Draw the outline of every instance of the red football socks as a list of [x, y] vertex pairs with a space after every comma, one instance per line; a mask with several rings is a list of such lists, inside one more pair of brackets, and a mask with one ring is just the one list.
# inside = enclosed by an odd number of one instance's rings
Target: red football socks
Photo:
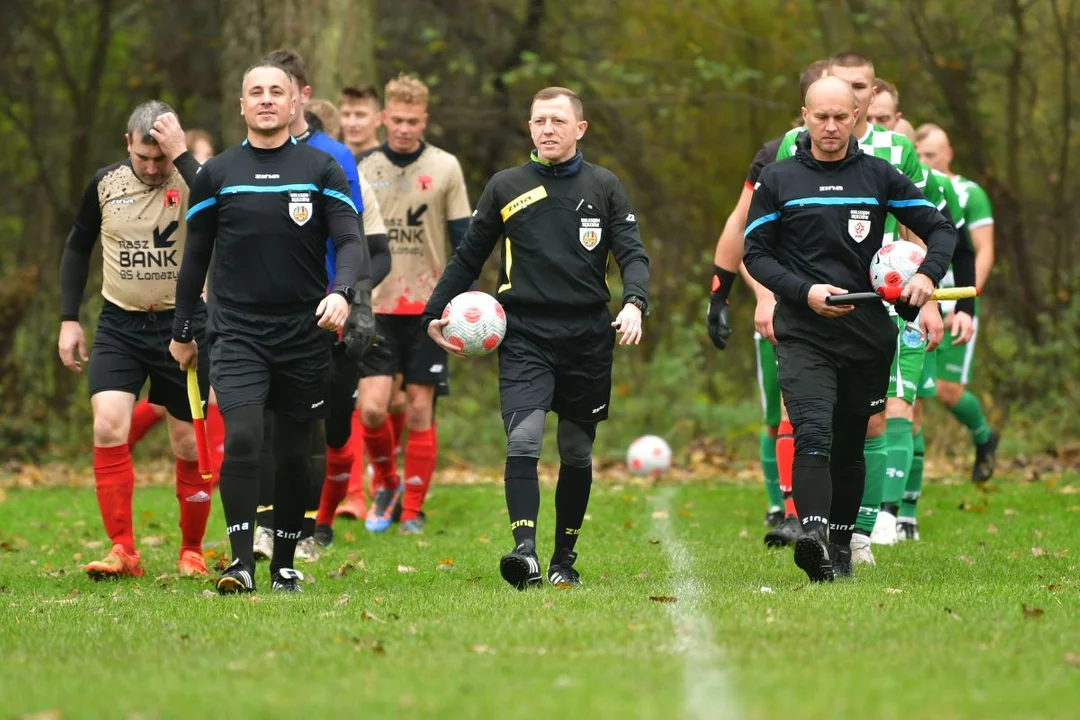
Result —
[[435, 465], [436, 451], [434, 428], [429, 428], [421, 431], [410, 430], [405, 450], [404, 464], [405, 486], [401, 518], [402, 522], [417, 518], [422, 508], [431, 480]]
[[386, 488], [391, 489], [397, 487], [396, 459], [394, 454], [393, 437], [393, 430], [388, 417], [380, 426], [373, 428], [363, 425], [363, 432], [364, 442], [370, 457], [370, 461], [374, 469], [373, 488], [378, 489]]
[[784, 500], [785, 516], [797, 516], [792, 495], [792, 481], [794, 454], [795, 449], [794, 445], [793, 428], [789, 420], [782, 420], [778, 428], [776, 444], [776, 453], [780, 487]]
[[350, 441], [352, 448], [353, 462], [348, 483], [347, 497], [365, 497], [364, 483], [366, 472], [366, 466], [364, 458], [364, 433], [359, 411], [354, 409], [352, 415], [352, 421]]
[[403, 413], [394, 413], [389, 415], [389, 419], [392, 427], [393, 437], [393, 447], [395, 454], [401, 446], [401, 441], [405, 428], [405, 414]]
[[215, 485], [218, 480], [223, 459], [225, 433], [223, 420], [218, 405], [208, 403], [206, 409], [205, 420], [207, 436], [207, 441], [211, 462], [212, 480]]
[[338, 506], [346, 496], [350, 485], [350, 473], [353, 468], [354, 457], [351, 445], [347, 442], [343, 448], [326, 447], [326, 476], [322, 488], [319, 507], [316, 519], [316, 525], [328, 525], [332, 526], [335, 513]]
[[176, 458], [175, 464], [176, 486], [176, 495], [180, 508], [181, 550], [192, 549], [200, 552], [211, 507], [212, 486], [210, 481], [203, 479], [198, 468], [198, 462]]
[[111, 447], [95, 447], [93, 459], [97, 499], [105, 530], [114, 544], [120, 544], [129, 553], [134, 553], [134, 545], [132, 525], [132, 500], [134, 484], [134, 475], [129, 446], [125, 444]]
[[135, 405], [131, 420], [128, 443], [129, 448], [133, 448], [145, 435], [152, 428], [163, 419], [164, 415], [159, 415], [154, 407], [147, 400], [143, 400]]

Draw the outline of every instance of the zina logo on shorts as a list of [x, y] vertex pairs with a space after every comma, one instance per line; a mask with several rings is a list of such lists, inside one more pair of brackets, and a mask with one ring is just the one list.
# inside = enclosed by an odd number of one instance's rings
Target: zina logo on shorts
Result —
[[288, 208], [291, 219], [299, 226], [303, 226], [310, 220], [312, 213], [312, 204], [309, 192], [289, 192], [290, 200]]

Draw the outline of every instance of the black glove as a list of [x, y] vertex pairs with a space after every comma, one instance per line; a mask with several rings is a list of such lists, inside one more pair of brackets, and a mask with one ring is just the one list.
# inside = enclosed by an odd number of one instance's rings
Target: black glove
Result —
[[365, 279], [357, 282], [354, 287], [355, 295], [347, 318], [342, 331], [342, 341], [345, 346], [346, 355], [359, 364], [376, 335], [375, 322], [371, 304], [371, 285], [370, 280]]
[[726, 300], [720, 300], [714, 296], [710, 300], [707, 317], [708, 334], [715, 347], [723, 351], [726, 347], [727, 341], [732, 333], [730, 321], [730, 308]]
[[377, 333], [372, 342], [360, 357], [356, 358], [351, 355], [348, 356], [356, 361], [360, 369], [361, 377], [368, 377], [385, 373], [386, 366], [392, 356], [392, 352], [384, 337]]
[[917, 308], [902, 300], [898, 300], [894, 305], [896, 314], [906, 321], [910, 322], [914, 322], [919, 316], [921, 309]]

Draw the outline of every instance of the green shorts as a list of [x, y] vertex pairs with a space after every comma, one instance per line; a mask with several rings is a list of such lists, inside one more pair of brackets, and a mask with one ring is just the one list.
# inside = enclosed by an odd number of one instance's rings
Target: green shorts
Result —
[[916, 398], [927, 398], [936, 397], [937, 393], [937, 350], [925, 353], [921, 376], [916, 394]]
[[757, 358], [757, 374], [765, 425], [775, 427], [781, 423], [781, 394], [779, 386], [775, 347], [755, 332], [755, 342]]
[[978, 330], [978, 317], [974, 317], [973, 322], [973, 334], [970, 342], [965, 345], [954, 346], [947, 330], [945, 337], [937, 350], [937, 380], [965, 385], [969, 384]]
[[911, 404], [915, 401], [924, 362], [926, 343], [917, 329], [907, 329], [904, 319], [896, 318], [899, 331], [897, 338], [897, 346], [890, 372], [890, 381], [887, 398], [899, 398]]

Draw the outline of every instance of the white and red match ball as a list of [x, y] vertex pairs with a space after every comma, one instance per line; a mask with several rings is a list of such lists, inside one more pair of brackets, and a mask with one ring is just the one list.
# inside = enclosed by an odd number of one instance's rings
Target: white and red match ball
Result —
[[670, 446], [663, 438], [653, 435], [646, 435], [636, 439], [630, 444], [627, 454], [627, 465], [632, 475], [651, 476], [657, 476], [670, 469], [672, 461], [672, 452]]
[[504, 309], [494, 297], [481, 291], [467, 291], [456, 296], [445, 308], [441, 318], [450, 320], [442, 329], [443, 337], [468, 357], [490, 354], [499, 346], [506, 332], [506, 318]]
[[901, 240], [881, 246], [870, 263], [870, 280], [874, 291], [883, 294], [888, 289], [902, 289], [918, 271], [925, 257], [925, 250], [917, 244]]

